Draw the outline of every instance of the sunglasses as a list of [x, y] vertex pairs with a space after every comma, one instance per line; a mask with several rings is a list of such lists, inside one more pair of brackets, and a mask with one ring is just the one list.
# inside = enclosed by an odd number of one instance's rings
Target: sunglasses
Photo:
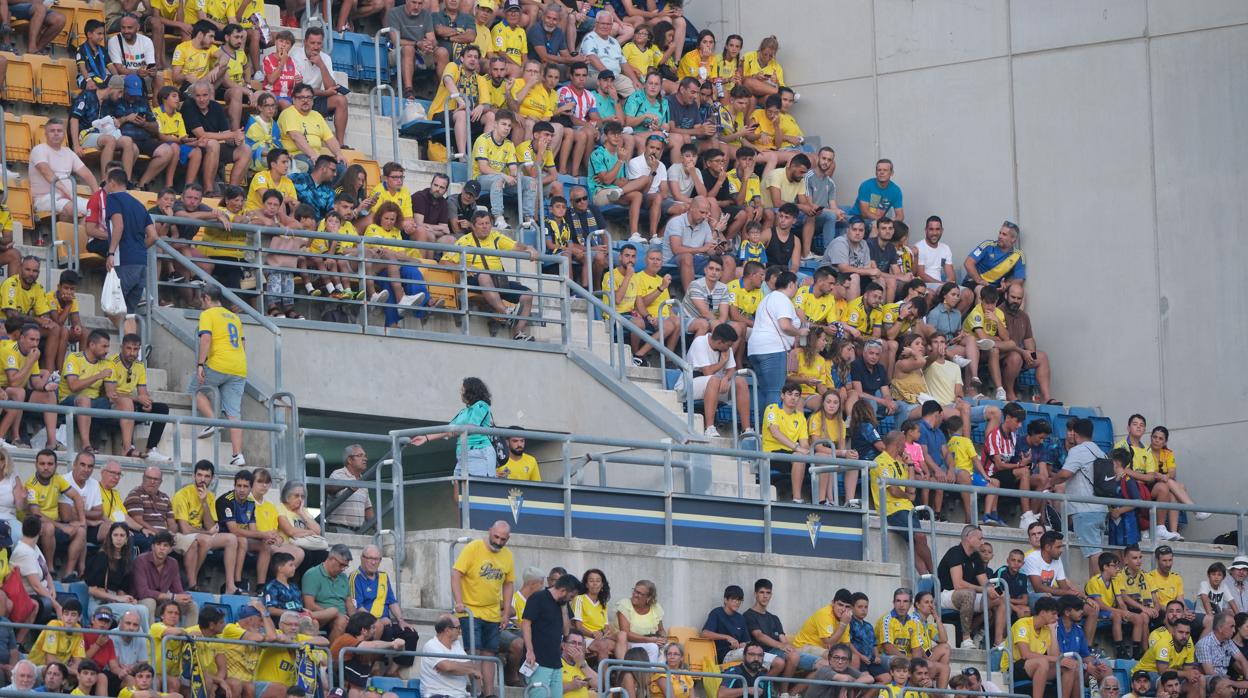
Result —
[[573, 204], [574, 203], [579, 203], [587, 200], [588, 197], [577, 197], [572, 199]]

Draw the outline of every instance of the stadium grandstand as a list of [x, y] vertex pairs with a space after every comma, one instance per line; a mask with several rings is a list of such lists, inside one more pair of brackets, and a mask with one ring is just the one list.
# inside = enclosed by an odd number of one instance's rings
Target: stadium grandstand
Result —
[[908, 2], [904, 0], [209, 0], [0, 2], [0, 310], [0, 696], [89, 695], [125, 698], [508, 698], [788, 698], [994, 696], [1222, 698], [1248, 694], [1248, 503], [1235, 483], [1248, 382], [1232, 352], [1248, 340], [1234, 303], [1248, 296], [1237, 250], [1245, 176], [1248, 12], [1232, 1]]

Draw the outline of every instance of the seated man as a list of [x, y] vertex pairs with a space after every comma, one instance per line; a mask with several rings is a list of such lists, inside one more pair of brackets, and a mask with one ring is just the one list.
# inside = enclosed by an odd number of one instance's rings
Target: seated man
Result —
[[478, 182], [480, 188], [489, 192], [490, 211], [494, 218], [492, 227], [506, 231], [509, 227], [504, 216], [504, 195], [510, 190], [513, 194], [517, 185], [517, 153], [510, 135], [515, 122], [514, 114], [505, 110], [496, 112], [492, 129], [477, 138], [472, 147], [472, 178]]
[[[39, 537], [41, 551], [49, 566], [54, 562], [57, 548], [62, 546], [67, 551], [65, 564], [60, 576], [63, 581], [74, 581], [85, 571], [86, 527], [84, 503], [81, 496], [57, 470], [57, 455], [55, 451], [44, 449], [35, 454], [35, 473], [24, 483], [28, 495], [27, 516], [41, 522]], [[69, 504], [61, 504], [62, 497], [69, 499]]]
[[164, 529], [153, 537], [151, 550], [137, 556], [133, 564], [134, 596], [148, 609], [148, 617], [164, 621], [166, 608], [170, 603], [179, 612], [184, 623], [198, 616], [198, 606], [191, 596], [184, 591], [176, 561], [171, 556], [174, 544], [174, 535]]
[[336, 175], [340, 176], [346, 170], [345, 158], [340, 146], [341, 141], [329, 127], [322, 113], [314, 109], [314, 89], [306, 83], [299, 83], [292, 88], [292, 105], [283, 110], [278, 118], [278, 128], [282, 135], [282, 147], [308, 170], [312, 170], [320, 155], [331, 154], [337, 160]]
[[443, 173], [437, 173], [433, 177], [428, 188], [413, 193], [411, 197], [412, 217], [417, 227], [427, 239], [434, 240], [451, 234], [449, 223], [449, 204], [447, 194], [450, 182], [448, 177]]
[[[311, 107], [318, 113], [326, 116], [333, 115], [334, 123], [333, 135], [336, 143], [344, 143], [349, 117], [347, 100], [334, 79], [331, 71], [332, 61], [330, 56], [322, 50], [324, 43], [324, 28], [313, 26], [305, 30], [303, 44], [291, 53], [303, 83], [313, 90], [315, 98]], [[389, 7], [388, 3], [377, 3], [379, 10]], [[296, 93], [292, 89], [292, 96]]]
[[[715, 424], [715, 417], [721, 398], [728, 399], [734, 381], [736, 385], [736, 399], [738, 418], [742, 433], [750, 428], [750, 393], [743, 376], [737, 376], [733, 348], [740, 336], [730, 323], [720, 322], [711, 332], [700, 335], [692, 341], [685, 356], [693, 371], [693, 399], [704, 401], [705, 436], [713, 438], [720, 436]], [[683, 376], [675, 389], [681, 394], [683, 387]]]
[[1034, 368], [1036, 385], [1039, 393], [1038, 402], [1049, 404], [1062, 404], [1051, 397], [1050, 386], [1051, 371], [1047, 352], [1038, 350], [1029, 314], [1022, 309], [1024, 298], [1024, 285], [1022, 281], [1012, 281], [1005, 285], [1005, 301], [1000, 309], [1004, 314], [1008, 338], [1017, 349], [1002, 355], [1001, 376], [1007, 399], [1017, 400], [1016, 385], [1020, 372]]
[[[1032, 452], [1020, 453], [1018, 446], [1021, 440], [1021, 426], [1026, 417], [1026, 412], [1019, 404], [1011, 402], [1002, 407], [1002, 422], [998, 428], [985, 434], [984, 443], [984, 466], [988, 477], [998, 480], [1001, 488], [1027, 491], [1032, 489], [1031, 478]], [[1020, 497], [1024, 511], [1032, 511], [1031, 500], [1026, 497]]]
[[245, 591], [250, 588], [243, 578], [243, 570], [246, 560], [246, 551], [256, 552], [256, 573], [257, 589], [263, 588], [268, 573], [274, 538], [274, 533], [256, 530], [256, 501], [250, 496], [255, 477], [250, 470], [242, 469], [234, 475], [234, 486], [231, 492], [215, 499], [215, 519], [223, 528], [242, 542], [235, 560], [235, 568], [226, 568], [225, 573], [232, 578], [236, 587]]
[[214, 87], [219, 83], [227, 68], [227, 61], [219, 58], [220, 49], [215, 44], [215, 34], [220, 28], [210, 21], [202, 19], [193, 24], [189, 31], [190, 37], [176, 46], [173, 53], [171, 65], [171, 84], [184, 94], [194, 82], [204, 80]]
[[40, 352], [42, 367], [51, 371], [60, 367], [52, 362], [56, 355], [63, 352], [61, 345], [62, 335], [51, 316], [51, 309], [48, 303], [48, 294], [39, 283], [40, 263], [36, 256], [24, 256], [15, 274], [0, 284], [0, 308], [4, 313], [6, 319], [37, 327], [44, 340], [45, 351]]
[[[470, 678], [480, 681], [482, 674], [477, 661], [457, 660], [434, 656], [421, 657], [419, 675], [423, 692], [434, 692], [447, 698], [469, 698], [468, 682]], [[438, 618], [434, 626], [435, 636], [427, 641], [422, 648], [426, 655], [466, 655], [461, 638], [460, 620], [451, 614], [444, 614]]]
[[[712, 254], [730, 252], [731, 246], [722, 237], [727, 221], [725, 216], [714, 222], [709, 221], [710, 207], [709, 200], [701, 196], [694, 198], [688, 211], [669, 220], [662, 241], [665, 266], [678, 266], [683, 288], [690, 289], [696, 275], [702, 275]], [[723, 256], [723, 275], [727, 278], [735, 278], [735, 261], [729, 256]]]
[[[632, 181], [648, 180], [649, 184], [644, 190], [645, 205], [649, 208], [650, 240], [658, 239], [658, 225], [662, 214], [667, 213], [674, 215], [687, 212], [688, 206], [676, 203], [666, 204], [668, 168], [660, 161], [666, 144], [660, 134], [653, 134], [646, 139], [642, 152], [628, 161], [626, 170], [628, 179]], [[633, 232], [629, 240], [635, 244], [643, 243], [643, 239], [639, 230], [640, 220], [635, 221], [631, 220], [633, 208], [630, 200], [630, 228]], [[639, 217], [641, 208], [637, 207]]]
[[39, 2], [6, 2], [1, 5], [3, 10], [0, 20], [5, 26], [9, 26], [12, 19], [29, 21], [26, 43], [28, 53], [41, 54], [46, 53], [50, 45], [66, 25], [67, 17], [46, 4]]
[[451, 110], [450, 118], [455, 136], [455, 159], [462, 159], [469, 146], [470, 124], [476, 124], [480, 132], [488, 132], [492, 129], [494, 109], [485, 101], [481, 83], [487, 82], [482, 74], [482, 62], [481, 49], [473, 44], [464, 48], [457, 61], [448, 62], [441, 72], [441, 80], [427, 113], [427, 118], [436, 121], [443, 119], [442, 113], [446, 108]]
[[894, 590], [892, 600], [893, 609], [876, 621], [876, 631], [881, 657], [922, 657], [926, 646], [923, 626], [918, 616], [912, 613], [912, 595], [910, 590], [904, 587]]
[[562, 197], [563, 190], [555, 163], [554, 152], [556, 148], [553, 140], [555, 128], [550, 121], [537, 121], [532, 128], [532, 137], [517, 145], [517, 159], [520, 170], [521, 184], [524, 196], [521, 202], [521, 212], [522, 228], [537, 228], [535, 212], [540, 199], [549, 200], [553, 197]]
[[731, 302], [727, 285], [722, 280], [725, 255], [713, 254], [707, 259], [703, 276], [693, 281], [687, 288], [681, 309], [688, 323], [685, 327], [685, 333], [700, 336], [708, 333], [719, 324], [729, 322]]
[[1064, 596], [1059, 601], [1059, 618], [1056, 628], [1056, 637], [1060, 653], [1065, 656], [1074, 655], [1073, 659], [1082, 664], [1084, 675], [1101, 684], [1112, 672], [1110, 665], [1094, 656], [1089, 646], [1088, 639], [1084, 631], [1086, 606], [1083, 600], [1073, 596]]
[[875, 266], [866, 238], [866, 225], [863, 220], [855, 218], [850, 223], [846, 234], [832, 240], [827, 246], [820, 264], [831, 266], [843, 277], [848, 277], [850, 285], [848, 295], [852, 298], [859, 297], [860, 290], [863, 294], [868, 283], [873, 283], [883, 272]]
[[389, 27], [393, 32], [398, 34], [401, 56], [402, 83], [406, 98], [414, 94], [412, 87], [418, 56], [420, 64], [424, 67], [434, 63], [437, 45], [432, 14], [425, 6], [424, 0], [408, 0], [401, 4], [397, 3], [387, 12], [383, 26]]
[[44, 126], [44, 142], [35, 145], [30, 152], [29, 159], [30, 193], [36, 213], [52, 213], [55, 199], [56, 220], [69, 221], [76, 217], [83, 218], [87, 210], [87, 200], [75, 192], [75, 183], [93, 191], [99, 188], [98, 182], [73, 149], [66, 144], [66, 127], [63, 119], [52, 117]]
[[351, 550], [344, 544], [336, 544], [331, 546], [324, 561], [305, 572], [300, 586], [302, 591], [304, 608], [313, 618], [317, 619], [323, 631], [327, 631], [331, 640], [338, 638], [347, 627], [349, 616], [346, 603], [351, 594], [351, 586], [349, 576], [346, 571], [352, 560]]
[[1164, 674], [1168, 672], [1178, 672], [1186, 689], [1185, 693], [1190, 698], [1204, 696], [1200, 689], [1202, 678], [1202, 672], [1195, 655], [1195, 646], [1191, 638], [1191, 622], [1182, 618], [1178, 618], [1171, 629], [1150, 645], [1132, 671], [1145, 671], [1154, 674]]
[[250, 170], [251, 155], [242, 130], [231, 127], [224, 108], [213, 99], [213, 88], [208, 82], [198, 81], [189, 88], [190, 99], [183, 105], [181, 111], [188, 133], [199, 139], [204, 150], [202, 170], [202, 179], [205, 191], [217, 191], [219, 196], [222, 192], [216, 186], [219, 167], [228, 161], [233, 163], [228, 183], [242, 188], [244, 179]]
[[[387, 574], [378, 569], [383, 555], [379, 547], [369, 544], [361, 552], [360, 566], [350, 577], [348, 583], [350, 594], [346, 599], [347, 616], [351, 616], [358, 610], [366, 610], [383, 626], [375, 638], [382, 641], [403, 640], [408, 652], [418, 649], [418, 634], [415, 628], [404, 619], [402, 609], [397, 600], [396, 589]], [[395, 657], [395, 664], [401, 667], [412, 667], [415, 658], [409, 656]]]
[[[595, 206], [603, 206], [620, 202], [629, 209], [630, 232], [634, 234], [632, 240], [635, 244], [640, 237], [638, 231], [641, 205], [644, 199], [644, 193], [650, 190], [653, 180], [649, 177], [630, 179], [627, 174], [627, 158], [622, 125], [618, 122], [608, 121], [603, 128], [603, 143], [591, 153], [587, 176], [590, 195]], [[652, 175], [658, 166], [652, 166]]]
[[1056, 678], [1056, 665], [1059, 660], [1062, 664], [1063, 695], [1079, 695], [1078, 676], [1078, 663], [1075, 659], [1061, 657], [1053, 629], [1058, 619], [1058, 600], [1045, 596], [1035, 600], [1032, 616], [1015, 621], [1011, 629], [1013, 637], [1013, 657], [1008, 651], [1002, 654], [1000, 670], [1007, 673], [1013, 666], [1013, 674], [1016, 679], [1029, 678], [1033, 681], [1031, 695], [1035, 698], [1043, 698], [1051, 677]]
[[[211, 489], [215, 468], [210, 461], [200, 460], [194, 466], [193, 482], [176, 492], [172, 499], [173, 512], [177, 530], [175, 537], [175, 550], [184, 556], [184, 563], [188, 580], [195, 581], [190, 590], [197, 591], [200, 569], [208, 553], [214, 549], [222, 549], [224, 554], [224, 570], [237, 570], [237, 556], [246, 554], [246, 539], [221, 530], [215, 518], [216, 498]], [[224, 586], [225, 594], [237, 594], [237, 587], [232, 574], [227, 574]]]
[[[468, 258], [468, 266], [471, 270], [466, 277], [466, 284], [487, 289], [503, 288], [507, 290], [479, 290], [489, 306], [498, 317], [491, 318], [491, 322], [509, 325], [514, 332], [513, 339], [520, 341], [533, 341], [526, 331], [534, 299], [530, 289], [503, 276], [502, 257], [470, 254]], [[455, 241], [456, 246], [488, 248], [529, 253], [532, 260], [537, 261], [539, 251], [522, 243], [516, 242], [491, 227], [490, 214], [484, 211], [477, 211], [472, 214], [472, 230]], [[440, 263], [452, 266], [459, 264], [460, 252], [444, 253]], [[510, 308], [504, 301], [514, 304]]]
[[[597, 138], [599, 121], [598, 100], [594, 93], [586, 88], [589, 70], [587, 64], [579, 60], [575, 60], [569, 64], [570, 83], [558, 89], [558, 100], [572, 104], [571, 111], [565, 115], [565, 134], [561, 143], [559, 159], [561, 172], [566, 172], [574, 177], [579, 177], [583, 168], [587, 163]], [[548, 18], [552, 10], [545, 11], [544, 17]]]
[[86, 148], [98, 148], [102, 179], [117, 153], [128, 180], [133, 180], [134, 165], [139, 152], [133, 139], [123, 134], [100, 133], [93, 123], [103, 116], [112, 112], [114, 102], [123, 96], [125, 88], [125, 78], [114, 74], [108, 81], [92, 89], [85, 89], [76, 97], [69, 119], [68, 136], [75, 155], [84, 156]]
[[[107, 395], [103, 394], [104, 382], [112, 377], [114, 365], [108, 359], [110, 341], [108, 333], [103, 330], [97, 329], [90, 332], [83, 350], [68, 355], [61, 370], [62, 377], [58, 393], [58, 400], [61, 405], [84, 407], [96, 409], [108, 409], [115, 406]], [[94, 453], [95, 449], [91, 440], [91, 415], [78, 414], [75, 418], [80, 443], [87, 452]]]
[[47, 300], [49, 308], [49, 316], [53, 324], [60, 330], [61, 336], [57, 344], [60, 355], [53, 358], [53, 366], [63, 365], [67, 348], [70, 343], [78, 344], [85, 338], [76, 293], [81, 277], [74, 269], [67, 269], [61, 272], [56, 289], [47, 293]]
[[972, 292], [963, 294], [958, 307], [964, 313], [980, 300], [979, 296], [983, 289], [989, 287], [1002, 290], [1005, 283], [1015, 280], [1022, 281], [1026, 279], [1025, 258], [1021, 250], [1016, 247], [1020, 230], [1017, 224], [1009, 221], [1004, 221], [999, 231], [997, 240], [987, 240], [975, 248], [966, 258], [963, 265], [967, 275], [961, 284]]
[[892, 213], [892, 218], [899, 221], [904, 220], [903, 193], [901, 189], [892, 179], [894, 170], [892, 161], [888, 159], [879, 159], [875, 167], [876, 178], [866, 180], [859, 186], [857, 198], [857, 215], [861, 217], [868, 229], [873, 228], [876, 222]]

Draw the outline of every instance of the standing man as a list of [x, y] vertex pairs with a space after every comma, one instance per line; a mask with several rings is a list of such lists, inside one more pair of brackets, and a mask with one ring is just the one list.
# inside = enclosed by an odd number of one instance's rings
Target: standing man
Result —
[[144, 206], [127, 191], [129, 183], [125, 172], [115, 169], [109, 172], [105, 185], [107, 196], [106, 210], [111, 232], [109, 246], [109, 253], [105, 260], [106, 269], [116, 270], [125, 299], [127, 313], [136, 314], [145, 294], [147, 273], [148, 248], [154, 244], [159, 235], [150, 214]]
[[[384, 641], [403, 640], [406, 650], [413, 651], [419, 647], [419, 637], [415, 628], [404, 619], [402, 609], [397, 600], [397, 592], [387, 574], [379, 570], [382, 557], [381, 549], [375, 545], [368, 545], [361, 551], [361, 562], [357, 571], [350, 576], [349, 583], [351, 594], [346, 600], [347, 617], [351, 616], [358, 610], [365, 610], [375, 617], [382, 626], [377, 639]], [[410, 656], [400, 656], [393, 659], [399, 667], [411, 667], [415, 659]]]
[[[1072, 497], [1095, 497], [1093, 481], [1095, 477], [1094, 462], [1098, 459], [1103, 459], [1107, 456], [1092, 440], [1093, 426], [1090, 420], [1081, 417], [1072, 423], [1076, 445], [1068, 451], [1063, 467], [1054, 477], [1055, 484], [1065, 483], [1065, 492]], [[1088, 564], [1090, 578], [1100, 573], [1097, 562], [1102, 551], [1108, 507], [1103, 504], [1081, 502], [1073, 499], [1068, 501], [1066, 513], [1071, 516], [1073, 533]]]
[[557, 579], [551, 587], [537, 591], [530, 595], [526, 602], [521, 623], [521, 631], [524, 639], [526, 665], [535, 668], [527, 678], [527, 685], [541, 684], [550, 698], [562, 698], [563, 693], [562, 660], [561, 642], [569, 627], [569, 621], [565, 606], [577, 593], [579, 582], [574, 576], [565, 574]]
[[846, 215], [836, 202], [837, 188], [833, 176], [836, 169], [835, 150], [825, 145], [818, 151], [813, 167], [805, 174], [805, 181], [807, 201], [798, 205], [805, 217], [801, 234], [803, 260], [812, 260], [817, 258], [812, 249], [814, 232], [818, 227], [825, 248], [835, 239], [837, 224], [847, 221]]
[[[197, 401], [199, 414], [215, 416], [210, 399], [200, 388], [207, 385], [215, 386], [220, 393], [221, 408], [227, 420], [236, 421], [241, 420], [241, 403], [247, 375], [247, 366], [242, 323], [236, 314], [221, 306], [222, 292], [218, 286], [204, 288], [201, 294], [201, 313], [198, 325], [198, 355], [197, 368], [190, 381], [189, 391]], [[246, 464], [242, 449], [242, 429], [230, 428], [229, 435], [232, 447], [231, 467], [241, 467]], [[216, 427], [208, 426], [199, 433], [198, 438], [207, 438], [216, 431]]]
[[[473, 636], [477, 653], [489, 656], [496, 654], [499, 644], [499, 634], [511, 616], [514, 587], [514, 564], [511, 552], [505, 548], [510, 536], [510, 525], [500, 519], [491, 526], [485, 539], [474, 540], [466, 546], [455, 561], [451, 574], [451, 586], [455, 613], [463, 617], [467, 609], [472, 609]], [[483, 678], [482, 695], [493, 695], [495, 678], [492, 662], [483, 662], [481, 672]]]
[[[54, 561], [57, 547], [66, 547], [67, 553], [61, 576], [63, 582], [76, 581], [85, 569], [86, 525], [84, 503], [82, 498], [66, 479], [57, 472], [57, 455], [55, 451], [45, 448], [35, 455], [35, 473], [24, 483], [28, 494], [27, 517], [41, 522], [42, 528], [39, 534], [40, 546], [44, 557], [50, 564]], [[60, 503], [61, 497], [68, 497], [71, 505], [62, 510]]]
[[897, 221], [904, 221], [903, 193], [900, 187], [892, 181], [893, 171], [893, 162], [888, 159], [879, 159], [875, 167], [876, 178], [865, 180], [859, 187], [857, 201], [858, 212], [869, 229], [881, 218], [889, 217]]
[[[314, 26], [305, 30], [302, 48], [292, 51], [292, 58], [301, 77], [301, 82], [310, 88], [315, 96], [311, 108], [320, 114], [333, 115], [336, 143], [344, 143], [349, 116], [346, 96], [341, 93], [331, 71], [332, 59], [322, 49], [324, 42], [324, 28]], [[283, 146], [292, 151], [289, 146]], [[292, 89], [292, 96], [296, 93]]]
[[[357, 531], [365, 522], [373, 518], [373, 506], [367, 488], [363, 487], [349, 488], [326, 486], [326, 494], [333, 497], [345, 489], [350, 489], [350, 495], [326, 515], [326, 523]], [[362, 446], [358, 444], [352, 444], [343, 449], [343, 466], [330, 473], [330, 478], [336, 480], [360, 480], [368, 465], [367, 455]]]

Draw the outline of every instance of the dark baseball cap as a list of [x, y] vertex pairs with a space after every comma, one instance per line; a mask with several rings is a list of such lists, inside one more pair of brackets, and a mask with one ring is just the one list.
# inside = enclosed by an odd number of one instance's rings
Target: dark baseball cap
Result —
[[475, 196], [479, 196], [481, 191], [480, 183], [475, 180], [468, 180], [463, 186], [463, 191]]

